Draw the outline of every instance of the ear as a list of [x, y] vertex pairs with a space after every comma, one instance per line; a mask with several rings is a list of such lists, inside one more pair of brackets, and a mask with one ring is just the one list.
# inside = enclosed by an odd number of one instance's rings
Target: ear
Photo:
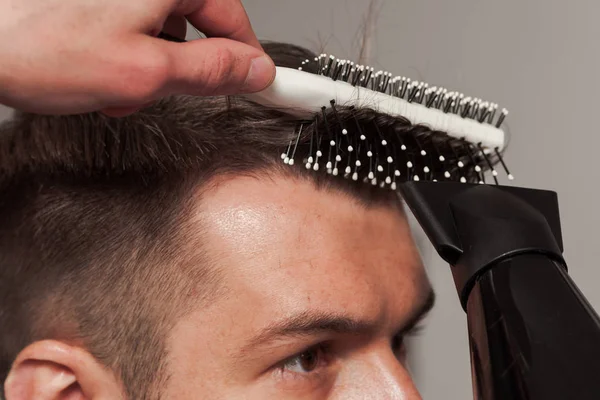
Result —
[[69, 345], [62, 342], [51, 340], [42, 340], [34, 343], [22, 350], [14, 362], [5, 383], [5, 395], [7, 400], [103, 400], [124, 399], [122, 387], [115, 374], [99, 363], [90, 353], [79, 347]]

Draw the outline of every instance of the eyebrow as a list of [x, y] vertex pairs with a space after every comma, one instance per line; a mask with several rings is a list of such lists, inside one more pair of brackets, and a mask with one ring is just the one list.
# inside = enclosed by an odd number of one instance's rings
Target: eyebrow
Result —
[[[316, 335], [326, 333], [350, 334], [355, 335], [366, 334], [374, 332], [378, 324], [376, 320], [361, 319], [357, 319], [344, 314], [326, 313], [315, 311], [307, 311], [277, 322], [267, 327], [251, 339], [248, 342], [243, 348], [242, 354], [255, 348], [271, 342], [291, 337]], [[433, 307], [435, 303], [435, 295], [434, 290], [430, 289], [425, 300], [410, 316], [400, 329], [397, 335], [403, 335], [415, 329], [419, 322], [423, 320]]]

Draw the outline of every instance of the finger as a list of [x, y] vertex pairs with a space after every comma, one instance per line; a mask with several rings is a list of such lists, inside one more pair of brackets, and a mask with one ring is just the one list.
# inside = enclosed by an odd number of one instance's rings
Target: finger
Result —
[[182, 11], [191, 24], [209, 37], [215, 37], [226, 38], [242, 42], [262, 50], [261, 46], [252, 27], [246, 12], [240, 0], [191, 0], [186, 2], [182, 2]]
[[157, 45], [161, 46], [169, 61], [170, 66], [166, 84], [168, 93], [183, 93], [195, 95], [220, 95], [256, 92], [262, 90], [272, 83], [275, 76], [275, 67], [273, 62], [264, 52], [246, 44], [223, 38], [211, 38], [192, 41], [185, 43], [173, 43], [162, 41]]
[[186, 94], [210, 96], [257, 92], [265, 88], [273, 81], [275, 74], [274, 62], [262, 51], [241, 42], [220, 38], [201, 39], [183, 43], [175, 43], [145, 35], [137, 35], [110, 52], [114, 59], [104, 64], [102, 84], [102, 89], [105, 94], [103, 101], [107, 106], [120, 108], [133, 107], [173, 94]]

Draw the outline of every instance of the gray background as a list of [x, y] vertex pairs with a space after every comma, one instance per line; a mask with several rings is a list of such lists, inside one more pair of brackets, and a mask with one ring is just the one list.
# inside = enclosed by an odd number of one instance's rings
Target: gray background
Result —
[[[572, 276], [595, 308], [600, 310], [600, 267], [597, 263], [600, 253], [596, 232], [600, 218], [597, 186], [600, 140], [596, 119], [600, 87], [600, 58], [596, 43], [600, 37], [600, 26], [597, 22], [600, 6], [597, 1], [519, 0], [379, 0], [381, 7], [375, 28], [371, 53], [374, 66], [436, 85], [442, 85], [507, 106], [512, 111], [508, 120], [512, 138], [507, 158], [518, 185], [556, 190], [559, 194], [567, 258]], [[418, 385], [425, 399], [472, 399], [465, 318], [459, 306], [448, 266], [440, 262], [428, 248], [423, 256], [438, 296], [438, 303], [423, 334], [414, 343], [417, 355], [412, 363]], [[355, 58], [357, 33], [368, 5], [368, 0], [246, 0], [245, 4], [256, 31], [261, 38], [296, 43], [318, 51], [324, 43], [326, 51], [346, 58]], [[0, 108], [0, 118], [9, 114], [8, 110]]]

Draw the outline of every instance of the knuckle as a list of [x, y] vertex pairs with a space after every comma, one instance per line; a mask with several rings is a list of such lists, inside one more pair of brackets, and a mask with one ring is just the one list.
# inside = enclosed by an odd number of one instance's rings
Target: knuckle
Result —
[[215, 94], [221, 90], [226, 85], [230, 82], [233, 74], [236, 61], [236, 58], [230, 50], [226, 49], [216, 49], [214, 58], [205, 61], [204, 66], [205, 73], [202, 84], [204, 93], [208, 95]]
[[138, 56], [128, 67], [129, 72], [125, 84], [128, 99], [135, 102], [152, 100], [158, 96], [162, 95], [168, 82], [171, 71], [171, 64], [167, 55], [157, 51], [145, 52]]

